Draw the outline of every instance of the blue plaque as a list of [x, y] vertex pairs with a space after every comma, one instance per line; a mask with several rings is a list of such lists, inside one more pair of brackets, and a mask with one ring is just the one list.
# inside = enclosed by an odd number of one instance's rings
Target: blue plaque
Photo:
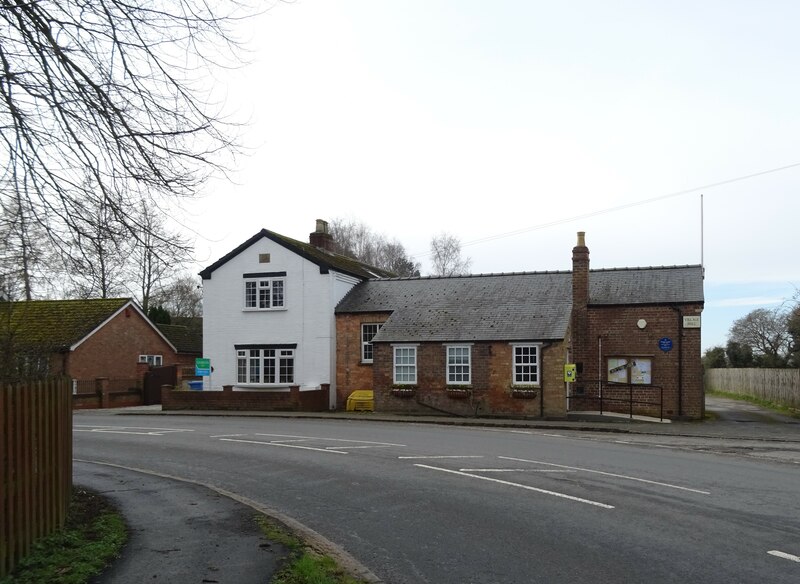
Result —
[[673, 342], [671, 338], [667, 337], [663, 337], [658, 342], [660, 350], [666, 352], [670, 351], [673, 347]]

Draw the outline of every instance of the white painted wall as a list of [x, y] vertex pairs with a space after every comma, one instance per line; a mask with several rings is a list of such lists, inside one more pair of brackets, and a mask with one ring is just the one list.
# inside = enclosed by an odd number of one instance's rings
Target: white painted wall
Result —
[[[360, 280], [338, 273], [320, 274], [320, 267], [267, 238], [262, 238], [213, 272], [210, 280], [203, 280], [203, 356], [209, 358], [214, 369], [210, 382], [212, 388], [220, 388], [224, 385], [236, 385], [236, 344], [271, 344], [296, 343], [295, 358], [295, 383], [304, 388], [315, 388], [324, 383], [335, 384], [335, 331], [334, 306]], [[275, 311], [244, 311], [244, 273], [286, 272], [286, 309]], [[270, 263], [259, 263], [259, 254], [270, 253]]]

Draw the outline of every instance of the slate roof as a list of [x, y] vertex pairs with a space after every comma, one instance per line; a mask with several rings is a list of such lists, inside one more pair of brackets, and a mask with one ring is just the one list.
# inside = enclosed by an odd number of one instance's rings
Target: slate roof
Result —
[[[565, 339], [572, 307], [572, 272], [563, 271], [480, 275], [446, 278], [402, 278], [365, 281], [353, 288], [337, 306], [336, 313], [387, 312], [392, 313], [373, 340], [377, 342], [518, 341]], [[590, 271], [590, 305], [645, 304], [703, 302], [701, 266], [677, 267], [631, 268]]]
[[687, 303], [704, 302], [703, 283], [703, 268], [698, 265], [689, 265], [685, 266], [676, 266], [590, 270], [590, 305], [600, 305]]
[[175, 347], [178, 353], [184, 353], [202, 355], [202, 326], [199, 328], [176, 324], [162, 324], [155, 324], [162, 333]]
[[128, 298], [110, 299], [60, 300], [46, 300], [0, 303], [0, 329], [4, 335], [10, 334], [14, 342], [24, 346], [43, 346], [53, 351], [67, 350], [88, 335], [132, 300]]
[[368, 265], [346, 256], [323, 250], [307, 243], [284, 236], [266, 229], [262, 229], [239, 246], [203, 270], [199, 274], [204, 280], [211, 279], [213, 272], [262, 238], [266, 237], [312, 262], [320, 266], [320, 273], [327, 273], [332, 270], [363, 279], [394, 276], [393, 273]]

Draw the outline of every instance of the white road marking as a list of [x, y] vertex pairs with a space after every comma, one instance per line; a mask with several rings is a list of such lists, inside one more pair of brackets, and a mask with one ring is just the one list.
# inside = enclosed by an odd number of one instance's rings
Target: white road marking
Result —
[[291, 448], [311, 450], [326, 453], [347, 454], [349, 453], [345, 451], [333, 450], [288, 444], [277, 442], [268, 442], [251, 440], [247, 440], [227, 438], [222, 438], [221, 441], [225, 441], [245, 443]]
[[385, 448], [392, 447], [389, 445], [377, 444], [375, 445], [362, 445], [358, 446], [354, 445], [352, 446], [337, 446], [325, 447], [330, 450], [343, 449], [360, 449], [381, 448]]
[[187, 429], [155, 428], [139, 427], [107, 426], [77, 425], [73, 427], [73, 432], [105, 433], [162, 436], [168, 433], [191, 432], [195, 430]]
[[218, 435], [210, 436], [210, 438], [216, 438], [235, 437], [244, 436], [247, 434], [228, 434], [224, 435]]
[[646, 483], [706, 495], [710, 495], [710, 492], [651, 480], [619, 474], [589, 469], [539, 461], [531, 460], [509, 457], [499, 456], [500, 459], [537, 464], [597, 474], [634, 481]]
[[[163, 432], [193, 432], [196, 430], [190, 429], [160, 428], [158, 427], [137, 427], [123, 426], [101, 425], [87, 425], [74, 425], [73, 428], [89, 428], [95, 431], [118, 430], [141, 430]], [[90, 430], [75, 430], [78, 431], [92, 431]]]
[[482, 455], [442, 455], [440, 456], [398, 456], [398, 459], [406, 459], [410, 460], [417, 459], [451, 459], [474, 458], [483, 458]]
[[313, 440], [326, 441], [343, 442], [376, 445], [390, 446], [405, 447], [406, 445], [401, 444], [378, 442], [374, 441], [354, 440], [319, 437], [306, 436], [290, 435], [274, 434], [256, 433], [255, 436], [260, 436], [280, 438], [292, 438], [304, 440]]
[[458, 475], [496, 483], [519, 488], [553, 496], [573, 501], [587, 504], [607, 509], [614, 509], [614, 506], [557, 492], [502, 480], [468, 473], [449, 469], [420, 464], [415, 464], [414, 466]]
[[463, 468], [458, 470], [462, 472], [476, 472], [491, 473], [495, 472], [499, 473], [506, 472], [525, 472], [548, 473], [572, 473], [577, 471], [570, 470], [552, 469], [510, 468]]
[[768, 554], [785, 559], [795, 562], [800, 563], [800, 556], [790, 554], [776, 550], [772, 550], [767, 552]]

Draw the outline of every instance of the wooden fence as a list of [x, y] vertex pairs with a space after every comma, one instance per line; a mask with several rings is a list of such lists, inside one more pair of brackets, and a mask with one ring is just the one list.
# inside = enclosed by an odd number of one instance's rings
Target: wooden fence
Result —
[[71, 385], [68, 379], [0, 386], [0, 579], [11, 572], [21, 558], [29, 553], [34, 540], [62, 528], [71, 496], [72, 474], [72, 430]]
[[800, 409], [800, 369], [767, 369], [747, 368], [723, 369], [707, 369], [704, 378], [704, 383], [706, 391], [722, 391], [752, 396], [784, 405], [790, 407]]

